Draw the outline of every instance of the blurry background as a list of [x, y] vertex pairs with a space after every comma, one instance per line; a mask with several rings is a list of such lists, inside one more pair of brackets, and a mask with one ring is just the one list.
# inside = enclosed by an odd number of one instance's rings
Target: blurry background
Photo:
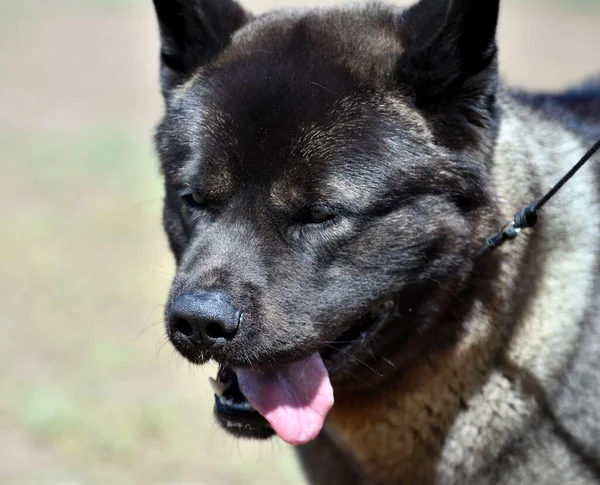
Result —
[[[215, 370], [192, 368], [175, 354], [163, 337], [162, 304], [174, 267], [160, 226], [161, 183], [151, 142], [152, 129], [161, 112], [157, 71], [158, 38], [150, 0], [0, 0], [0, 331], [0, 484], [302, 484], [291, 450], [275, 440], [256, 445], [234, 441], [216, 428], [211, 413], [213, 399], [206, 380]], [[554, 89], [600, 71], [600, 0], [504, 0], [500, 32], [501, 68], [508, 82], [524, 87]], [[327, 1], [245, 0], [245, 6], [257, 11], [283, 4], [331, 3]]]

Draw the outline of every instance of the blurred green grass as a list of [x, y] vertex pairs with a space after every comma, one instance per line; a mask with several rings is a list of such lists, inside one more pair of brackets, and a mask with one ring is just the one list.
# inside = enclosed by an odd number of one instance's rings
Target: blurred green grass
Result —
[[[0, 287], [10, 292], [0, 300], [7, 334], [0, 342], [0, 367], [9, 371], [2, 377], [3, 397], [0, 403], [0, 430], [23, 436], [28, 445], [24, 465], [10, 476], [10, 466], [0, 464], [0, 483], [281, 483], [270, 476], [284, 477], [291, 483], [298, 483], [295, 465], [288, 452], [279, 460], [269, 459], [281, 452], [279, 444], [240, 445], [217, 430], [211, 416], [212, 397], [205, 380], [212, 370], [201, 372], [205, 379], [197, 380], [198, 372], [181, 363], [169, 363], [174, 354], [168, 346], [159, 354], [155, 346], [162, 341], [161, 305], [173, 266], [160, 227], [161, 184], [156, 161], [149, 142], [112, 127], [74, 134], [4, 133], [0, 139], [3, 175], [0, 185], [5, 202], [0, 209], [4, 229], [0, 243]], [[37, 449], [49, 454], [50, 466], [35, 462]]]

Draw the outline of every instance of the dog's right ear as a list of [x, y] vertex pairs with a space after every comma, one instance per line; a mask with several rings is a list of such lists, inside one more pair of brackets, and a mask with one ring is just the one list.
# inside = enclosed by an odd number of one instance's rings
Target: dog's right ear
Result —
[[161, 77], [164, 96], [173, 88], [189, 79], [196, 69], [211, 60], [229, 44], [232, 34], [250, 20], [250, 16], [234, 0], [153, 0], [160, 28], [161, 42]]

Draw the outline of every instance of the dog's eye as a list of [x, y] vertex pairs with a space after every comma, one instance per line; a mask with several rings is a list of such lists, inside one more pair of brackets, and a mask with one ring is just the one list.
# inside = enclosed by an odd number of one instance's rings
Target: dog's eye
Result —
[[319, 206], [315, 207], [311, 208], [307, 215], [305, 222], [309, 224], [323, 224], [332, 220], [337, 216], [330, 208]]
[[198, 192], [193, 192], [195, 193], [188, 194], [184, 196], [183, 197], [184, 201], [189, 205], [193, 207], [202, 207], [206, 206], [207, 200], [206, 202], [206, 197], [202, 194]]

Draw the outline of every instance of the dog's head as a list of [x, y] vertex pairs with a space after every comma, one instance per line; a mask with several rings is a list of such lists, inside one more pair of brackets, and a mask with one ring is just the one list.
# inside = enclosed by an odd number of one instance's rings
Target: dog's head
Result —
[[[305, 405], [328, 393], [327, 370], [334, 382], [342, 382], [360, 362], [382, 352], [391, 341], [397, 353], [403, 349], [398, 340], [424, 331], [447, 302], [446, 295], [459, 293], [472, 268], [473, 255], [487, 229], [483, 225], [491, 206], [488, 173], [496, 131], [495, 100], [497, 78], [495, 36], [499, 0], [426, 0], [407, 10], [377, 4], [346, 9], [282, 11], [254, 17], [230, 0], [155, 0], [162, 40], [162, 84], [167, 110], [156, 137], [166, 183], [164, 223], [178, 267], [167, 306], [167, 332], [174, 346], [188, 359], [199, 364], [213, 358], [223, 365], [216, 391], [220, 398], [235, 377], [254, 407], [266, 416], [277, 406], [261, 387], [276, 395], [275, 379], [292, 382], [288, 390], [307, 394]], [[244, 422], [243, 409], [228, 407], [237, 397], [231, 392], [227, 402], [216, 400], [222, 421], [239, 434], [270, 434]], [[314, 376], [314, 389], [299, 384], [299, 363]], [[289, 442], [307, 441], [296, 434]]]

